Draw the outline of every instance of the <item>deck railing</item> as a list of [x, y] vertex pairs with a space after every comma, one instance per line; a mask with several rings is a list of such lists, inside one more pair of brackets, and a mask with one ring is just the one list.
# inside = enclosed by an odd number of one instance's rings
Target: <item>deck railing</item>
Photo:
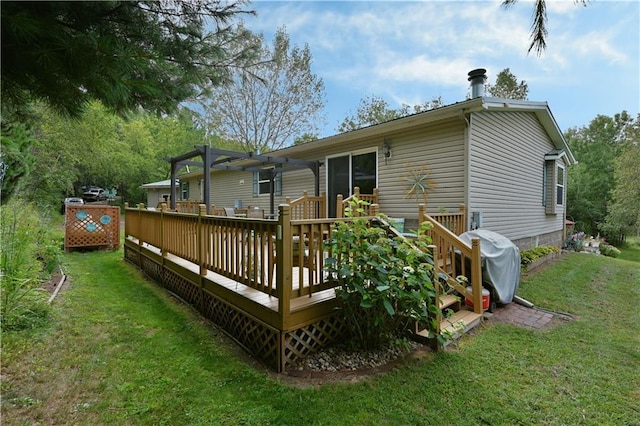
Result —
[[[197, 214], [200, 208], [201, 201], [197, 200], [183, 200], [181, 201], [176, 201], [176, 211], [182, 213], [186, 213]], [[163, 203], [159, 203], [158, 207], [159, 209]]]
[[[452, 232], [456, 235], [460, 235], [466, 231], [466, 223], [467, 219], [466, 212], [466, 208], [465, 204], [459, 204], [459, 212], [455, 213], [439, 213], [428, 215], [434, 220]], [[419, 218], [425, 217], [426, 213], [426, 206], [423, 204], [419, 204]]]
[[286, 204], [290, 205], [291, 217], [292, 220], [314, 219], [319, 219], [326, 218], [326, 193], [323, 192], [320, 196], [310, 196], [307, 191], [303, 191], [303, 195], [292, 201], [290, 197], [286, 197]]
[[336, 217], [340, 218], [345, 217], [345, 209], [349, 206], [349, 202], [356, 198], [367, 203], [359, 207], [364, 210], [363, 213], [353, 212], [354, 216], [375, 216], [370, 212], [371, 205], [379, 205], [379, 192], [378, 188], [374, 188], [372, 194], [360, 194], [360, 187], [354, 187], [354, 193], [345, 199], [340, 193], [337, 197], [337, 201], [336, 206], [337, 206]]
[[[205, 277], [213, 273], [248, 289], [256, 290], [277, 299], [279, 322], [273, 326], [284, 326], [290, 322], [290, 316], [295, 308], [294, 300], [313, 295], [332, 288], [337, 285], [328, 280], [324, 271], [325, 259], [332, 254], [325, 247], [324, 242], [331, 238], [332, 225], [337, 219], [321, 219], [291, 220], [291, 211], [288, 205], [280, 205], [278, 220], [214, 216], [206, 214], [206, 208], [203, 204], [198, 214], [173, 212], [166, 209], [150, 211], [140, 204], [139, 208], [126, 208], [125, 239], [138, 245], [156, 250], [163, 258], [172, 255], [196, 265], [200, 275]], [[237, 287], [236, 292], [243, 294], [242, 288]]]
[[[482, 278], [480, 244], [479, 239], [475, 238], [470, 245], [459, 239], [457, 234], [443, 225], [433, 217], [427, 214], [425, 207], [422, 203], [419, 207], [419, 223], [430, 222], [431, 228], [427, 234], [432, 238], [434, 263], [437, 267], [439, 275], [445, 277], [448, 285], [473, 302], [475, 312], [482, 314]], [[458, 276], [466, 276], [472, 288], [471, 294], [467, 289], [467, 283], [458, 280]], [[458, 230], [459, 222], [450, 214], [454, 229]]]

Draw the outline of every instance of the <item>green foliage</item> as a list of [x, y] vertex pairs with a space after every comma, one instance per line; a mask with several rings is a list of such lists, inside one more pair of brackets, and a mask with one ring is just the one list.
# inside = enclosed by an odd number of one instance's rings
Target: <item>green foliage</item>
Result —
[[567, 214], [576, 224], [576, 229], [596, 236], [605, 220], [609, 206], [612, 201], [616, 181], [614, 174], [614, 164], [626, 145], [627, 136], [630, 127], [634, 125], [632, 117], [624, 111], [612, 117], [599, 115], [590, 122], [586, 127], [569, 129], [564, 135], [579, 163], [568, 170], [567, 205]]
[[46, 295], [40, 285], [40, 279], [45, 278], [56, 268], [59, 262], [61, 241], [53, 236], [46, 220], [36, 211], [34, 206], [15, 199], [1, 207], [0, 273], [2, 281], [0, 287], [0, 326], [3, 331], [36, 327], [46, 320], [48, 313], [48, 306], [46, 302]]
[[616, 258], [620, 256], [621, 252], [619, 249], [612, 245], [604, 243], [600, 243], [599, 248], [600, 253], [605, 256]]
[[615, 183], [605, 222], [599, 226], [610, 241], [616, 244], [623, 242], [625, 237], [640, 228], [640, 186], [637, 180], [640, 175], [640, 113], [634, 122], [626, 125], [624, 147], [621, 153], [614, 162], [614, 175]]
[[530, 264], [534, 262], [538, 259], [552, 253], [559, 253], [560, 249], [555, 246], [539, 246], [531, 249], [520, 251], [521, 261], [521, 265], [526, 265]]
[[292, 45], [284, 27], [276, 31], [272, 46], [268, 46], [262, 35], [254, 36], [248, 43], [260, 46], [258, 55], [260, 62], [248, 69], [236, 69], [232, 71], [230, 83], [217, 88], [211, 98], [206, 100], [205, 110], [207, 127], [240, 144], [244, 152], [266, 153], [293, 144], [296, 138], [302, 135], [316, 133], [325, 102], [324, 81], [311, 71], [312, 56], [308, 44], [302, 48]]
[[[530, 37], [531, 41], [530, 45], [528, 49], [529, 54], [533, 49], [539, 57], [542, 54], [546, 48], [546, 42], [548, 34], [547, 27], [547, 6], [546, 8], [547, 0], [535, 0], [534, 5], [534, 10], [532, 16], [531, 33]], [[502, 0], [502, 6], [508, 8], [514, 5], [519, 0]], [[574, 0], [575, 4], [587, 5], [587, 0]]]
[[426, 102], [412, 106], [404, 104], [398, 109], [391, 108], [387, 101], [380, 97], [374, 96], [361, 98], [355, 115], [347, 116], [336, 130], [340, 133], [351, 131], [389, 121], [407, 116], [413, 114], [418, 113], [437, 108], [442, 106], [442, 99], [438, 97]]
[[110, 109], [122, 112], [140, 107], [159, 113], [172, 113], [181, 102], [194, 98], [208, 85], [217, 85], [226, 80], [229, 67], [245, 65], [253, 56], [253, 48], [236, 42], [249, 38], [248, 33], [232, 27], [228, 22], [245, 12], [242, 2], [228, 3], [213, 1], [195, 2], [117, 1], [79, 2], [2, 2], [2, 49], [1, 74], [3, 102], [22, 106], [36, 99], [45, 101], [59, 111], [77, 116], [91, 99], [99, 99]]
[[36, 159], [30, 154], [30, 148], [33, 138], [31, 132], [26, 125], [17, 123], [11, 124], [3, 120], [1, 125], [0, 146], [0, 203], [5, 204], [18, 189], [21, 182], [21, 178], [28, 175]]
[[354, 217], [354, 212], [363, 213], [363, 201], [354, 198], [345, 214], [352, 220], [336, 223], [332, 234], [333, 238], [328, 244], [333, 256], [326, 260], [328, 273], [340, 284], [337, 292], [352, 342], [358, 349], [370, 349], [377, 348], [396, 338], [398, 334], [408, 330], [416, 323], [432, 331], [436, 325], [429, 318], [430, 313], [435, 314], [435, 285], [433, 260], [427, 248], [428, 241], [424, 235], [425, 227], [419, 231], [419, 238], [414, 245], [401, 238], [393, 238], [385, 227], [375, 226], [365, 217]]
[[82, 185], [96, 185], [110, 190], [115, 189], [125, 202], [136, 203], [144, 201], [144, 190], [139, 187], [143, 184], [168, 178], [170, 168], [165, 159], [192, 150], [194, 145], [203, 143], [204, 136], [202, 131], [196, 128], [194, 114], [187, 110], [181, 110], [178, 114], [159, 117], [142, 112], [132, 113], [125, 119], [111, 112], [99, 102], [90, 102], [80, 117], [73, 119], [61, 116], [41, 105], [38, 109], [39, 116], [34, 127], [36, 136], [30, 149], [35, 161], [34, 168], [38, 170], [25, 178], [23, 187], [30, 190], [21, 191], [20, 195], [43, 206], [58, 208], [64, 196], [80, 196]]
[[509, 68], [506, 68], [496, 75], [496, 82], [494, 85], [488, 84], [486, 86], [487, 93], [494, 97], [507, 99], [528, 100], [528, 84], [524, 81], [518, 82], [516, 76], [511, 73]]

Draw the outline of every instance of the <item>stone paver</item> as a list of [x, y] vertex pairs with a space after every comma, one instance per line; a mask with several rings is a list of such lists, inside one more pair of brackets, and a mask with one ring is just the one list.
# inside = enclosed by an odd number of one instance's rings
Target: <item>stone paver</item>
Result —
[[548, 325], [553, 318], [553, 314], [534, 308], [528, 308], [522, 305], [512, 302], [512, 303], [498, 307], [492, 316], [492, 320], [535, 329], [541, 329]]

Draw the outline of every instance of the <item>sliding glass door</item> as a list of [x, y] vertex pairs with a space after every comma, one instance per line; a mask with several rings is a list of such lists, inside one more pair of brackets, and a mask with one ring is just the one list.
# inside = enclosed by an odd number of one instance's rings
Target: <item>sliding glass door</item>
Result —
[[365, 153], [351, 154], [335, 157], [327, 158], [327, 182], [328, 204], [328, 213], [329, 217], [335, 217], [337, 209], [336, 200], [338, 194], [342, 194], [345, 199], [352, 194], [354, 187], [358, 186], [362, 194], [372, 194], [377, 184], [377, 153], [375, 151]]

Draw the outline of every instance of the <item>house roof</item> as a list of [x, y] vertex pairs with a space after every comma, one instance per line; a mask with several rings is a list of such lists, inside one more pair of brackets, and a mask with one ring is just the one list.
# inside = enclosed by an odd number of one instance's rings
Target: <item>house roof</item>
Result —
[[[360, 139], [383, 138], [394, 133], [446, 119], [457, 117], [463, 118], [472, 113], [480, 113], [484, 111], [507, 112], [529, 112], [534, 113], [549, 136], [558, 153], [564, 152], [560, 156], [566, 156], [569, 165], [578, 164], [552, 113], [547, 102], [542, 102], [486, 97], [479, 97], [433, 109], [347, 132], [269, 152], [269, 156], [294, 158], [313, 149], [322, 147], [324, 149], [335, 146], [344, 145]], [[241, 159], [232, 163], [246, 166], [251, 160]], [[192, 175], [202, 175], [201, 170]]]
[[[149, 189], [154, 189], [171, 188], [171, 183], [170, 185], [171, 180], [167, 178], [167, 180], [144, 184], [140, 186], [140, 188]], [[180, 180], [176, 179], [175, 183], [175, 187], [179, 185], [179, 181]]]
[[462, 117], [475, 112], [490, 111], [515, 112], [530, 112], [534, 113], [548, 134], [556, 149], [564, 151], [570, 164], [578, 164], [552, 114], [547, 102], [539, 102], [486, 97], [480, 97], [445, 106], [431, 110], [414, 114], [382, 123], [294, 146], [289, 147], [269, 153], [275, 155], [285, 155], [294, 156], [318, 145], [325, 147], [344, 144], [356, 139], [378, 137], [395, 132], [457, 116]]

